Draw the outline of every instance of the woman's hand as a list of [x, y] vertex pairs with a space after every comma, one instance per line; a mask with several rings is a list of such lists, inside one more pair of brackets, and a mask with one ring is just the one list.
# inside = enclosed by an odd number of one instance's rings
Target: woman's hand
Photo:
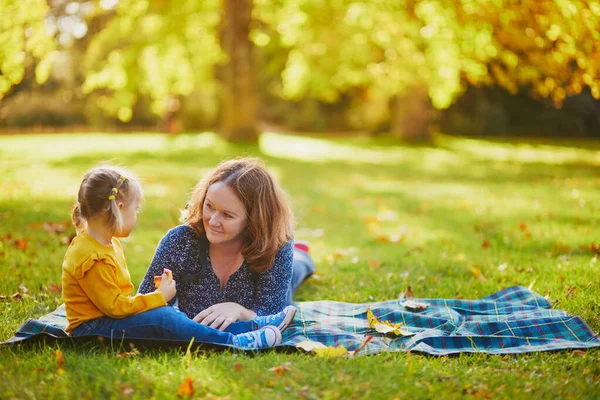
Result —
[[207, 326], [223, 331], [232, 323], [241, 320], [249, 320], [255, 317], [257, 315], [252, 311], [247, 309], [239, 304], [231, 302], [222, 303], [216, 304], [204, 310], [194, 317], [193, 320]]

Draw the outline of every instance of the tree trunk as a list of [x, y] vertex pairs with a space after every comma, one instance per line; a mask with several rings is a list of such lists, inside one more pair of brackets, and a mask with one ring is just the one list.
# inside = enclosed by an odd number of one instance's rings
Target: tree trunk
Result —
[[257, 90], [253, 46], [249, 38], [249, 34], [253, 0], [224, 0], [224, 13], [221, 32], [221, 44], [228, 57], [228, 64], [224, 66], [222, 73], [224, 90], [223, 97], [221, 123], [221, 133], [226, 140], [235, 141], [257, 141], [259, 134], [256, 113], [258, 99]]
[[391, 131], [393, 135], [407, 142], [416, 143], [431, 143], [432, 137], [430, 127], [431, 107], [426, 87], [415, 87], [404, 94], [394, 97], [391, 103]]

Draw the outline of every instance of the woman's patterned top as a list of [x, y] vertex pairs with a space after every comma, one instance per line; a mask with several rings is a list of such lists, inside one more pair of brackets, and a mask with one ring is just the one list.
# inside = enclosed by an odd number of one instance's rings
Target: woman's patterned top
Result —
[[[230, 276], [223, 290], [221, 290], [220, 280], [213, 271], [208, 252], [208, 240], [200, 237], [188, 225], [181, 225], [172, 229], [163, 237], [158, 246], [153, 259], [140, 285], [138, 293], [148, 293], [155, 290], [153, 277], [162, 274], [165, 267], [173, 271], [177, 292], [176, 298], [179, 309], [193, 319], [201, 311], [215, 304], [226, 302], [234, 302], [261, 315], [275, 314], [288, 305], [289, 293], [291, 289], [293, 250], [293, 241], [291, 240], [280, 249], [271, 268], [262, 274], [251, 270], [246, 262]], [[197, 282], [183, 282], [182, 277], [200, 273]], [[207, 268], [202, 268], [203, 260]], [[168, 304], [175, 304], [175, 299]]]

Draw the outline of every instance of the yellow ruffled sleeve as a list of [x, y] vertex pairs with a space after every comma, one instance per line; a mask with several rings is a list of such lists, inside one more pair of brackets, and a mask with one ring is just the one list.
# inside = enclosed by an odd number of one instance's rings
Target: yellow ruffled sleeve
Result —
[[118, 284], [117, 277], [116, 268], [109, 259], [101, 259], [96, 255], [92, 255], [75, 269], [74, 273], [74, 277], [91, 302], [103, 313], [107, 316], [113, 318], [122, 318], [166, 305], [164, 298], [161, 293], [157, 291], [146, 294], [140, 294], [132, 297], [124, 294]]

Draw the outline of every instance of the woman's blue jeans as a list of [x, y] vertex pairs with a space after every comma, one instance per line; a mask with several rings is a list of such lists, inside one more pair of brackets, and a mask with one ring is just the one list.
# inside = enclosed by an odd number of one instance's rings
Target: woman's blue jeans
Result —
[[188, 341], [194, 338], [195, 342], [200, 342], [218, 344], [231, 344], [233, 335], [251, 331], [256, 329], [252, 321], [241, 321], [230, 324], [225, 332], [200, 324], [188, 318], [186, 314], [171, 306], [163, 306], [151, 310], [120, 319], [102, 317], [85, 322], [75, 328], [72, 332], [72, 337], [81, 336], [96, 335], [119, 339], [144, 339], [149, 338], [158, 339], [181, 340]]
[[293, 264], [291, 286], [289, 291], [288, 289], [287, 299], [288, 299], [287, 303], [292, 305], [292, 295], [295, 290], [299, 287], [302, 282], [315, 272], [315, 264], [306, 252], [299, 250], [294, 248], [293, 253]]

